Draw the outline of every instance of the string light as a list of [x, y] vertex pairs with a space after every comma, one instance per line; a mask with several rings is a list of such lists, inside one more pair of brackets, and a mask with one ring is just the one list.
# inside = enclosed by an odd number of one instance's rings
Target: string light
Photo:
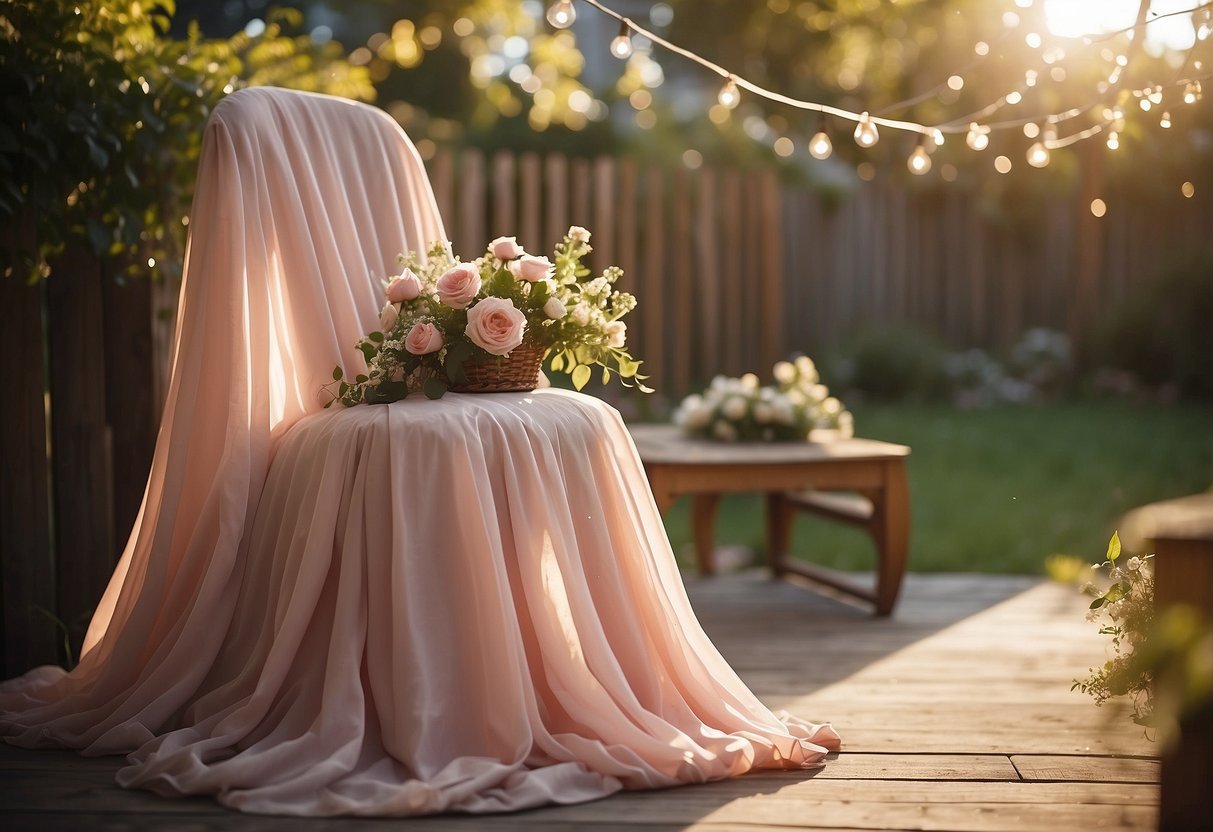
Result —
[[549, 8], [546, 15], [548, 22], [554, 27], [558, 29], [565, 29], [572, 25], [576, 18], [576, 12], [572, 0], [556, 0]]
[[818, 130], [809, 143], [808, 147], [810, 154], [815, 158], [821, 160], [829, 158], [832, 153], [832, 144], [827, 131], [824, 115], [820, 120]]
[[879, 139], [879, 133], [876, 125], [872, 120], [868, 112], [864, 111], [861, 115], [858, 123], [854, 132], [854, 139], [859, 146], [865, 148], [869, 148], [875, 145]]
[[932, 165], [932, 161], [925, 147], [925, 137], [919, 139], [919, 143], [907, 161], [907, 166], [911, 173], [917, 175], [923, 175], [930, 171]]
[[1048, 166], [1050, 159], [1050, 152], [1044, 141], [1036, 141], [1028, 150], [1026, 157], [1028, 164], [1037, 168], [1042, 168]]
[[719, 92], [717, 98], [719, 104], [728, 109], [733, 109], [740, 103], [740, 93], [735, 79], [730, 75]]
[[[1023, 85], [973, 113], [932, 126], [916, 122], [889, 118], [881, 114], [911, 107], [938, 94], [945, 87], [955, 92], [967, 86], [961, 73], [969, 71], [968, 64], [927, 93], [887, 106], [877, 114], [851, 111], [817, 102], [798, 99], [761, 87], [635, 23], [596, 0], [582, 0], [620, 23], [619, 33], [610, 43], [610, 53], [623, 60], [633, 55], [632, 34], [643, 35], [649, 42], [698, 64], [726, 79], [718, 94], [719, 107], [712, 107], [712, 121], [718, 124], [728, 119], [727, 111], [739, 106], [742, 89], [768, 101], [823, 114], [820, 128], [809, 143], [809, 152], [817, 159], [829, 158], [833, 149], [824, 121], [825, 114], [855, 122], [854, 139], [860, 147], [870, 148], [880, 140], [878, 126], [914, 132], [921, 136], [907, 163], [915, 174], [927, 173], [931, 165], [930, 152], [944, 141], [945, 133], [966, 133], [966, 144], [977, 152], [989, 147], [991, 131], [1023, 127], [1028, 139], [1044, 133], [1028, 150], [1028, 163], [1039, 168], [1048, 164], [1050, 152], [1107, 131], [1106, 145], [1113, 150], [1119, 148], [1119, 136], [1125, 127], [1123, 110], [1103, 108], [1104, 122], [1070, 133], [1058, 140], [1056, 125], [1084, 115], [1116, 91], [1121, 99], [1136, 97], [1142, 110], [1148, 110], [1164, 101], [1164, 86], [1155, 84], [1134, 90], [1116, 88], [1138, 47], [1147, 24], [1178, 14], [1203, 12], [1205, 36], [1213, 32], [1213, 3], [1199, 4], [1201, 8], [1155, 15], [1117, 32], [1082, 40], [1088, 46], [1121, 34], [1132, 42], [1126, 51], [1118, 53], [1105, 47], [1100, 55], [1115, 64], [1114, 70], [1096, 86], [1099, 99], [1061, 112], [992, 122], [989, 118], [1004, 107], [1020, 104], [1027, 89], [1036, 86], [1039, 76], [1037, 69], [1026, 70]], [[573, 0], [554, 0], [547, 10], [547, 19], [555, 28], [568, 28], [577, 18]], [[1174, 81], [1167, 87], [1183, 90], [1182, 100], [1191, 106], [1202, 98], [1201, 80], [1213, 76], [1203, 75]], [[1065, 49], [1055, 45], [1044, 50], [1039, 59], [1049, 66], [1065, 59]], [[1013, 167], [1007, 156], [998, 156], [994, 167], [1003, 174]], [[1023, 37], [1034, 48], [1044, 47], [1043, 38], [1035, 31]], [[980, 59], [991, 54], [991, 44], [981, 41], [973, 49]], [[1022, 23], [1014, 12], [1006, 12], [1003, 23], [1010, 29]], [[1066, 77], [1064, 67], [1052, 66], [1049, 77], [1060, 83]], [[1159, 124], [1165, 128], [1171, 125], [1170, 111], [1163, 111]], [[1035, 0], [1015, 0], [1021, 8], [1030, 8]], [[1205, 72], [1201, 60], [1190, 63], [1195, 70]], [[1194, 24], [1202, 15], [1193, 14]]]
[[966, 143], [972, 150], [979, 151], [986, 149], [989, 144], [989, 129], [983, 127], [976, 122], [970, 124], [968, 132], [966, 136]]
[[623, 60], [631, 56], [633, 52], [633, 46], [630, 34], [630, 26], [626, 20], [621, 20], [620, 25], [619, 34], [611, 41], [610, 48], [611, 54], [618, 59]]

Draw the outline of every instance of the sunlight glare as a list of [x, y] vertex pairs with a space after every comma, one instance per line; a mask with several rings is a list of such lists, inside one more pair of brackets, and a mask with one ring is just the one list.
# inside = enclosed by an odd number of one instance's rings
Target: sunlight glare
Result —
[[[1096, 3], [1089, 0], [1045, 0], [1044, 9], [1047, 28], [1053, 35], [1061, 37], [1079, 37], [1117, 31], [1133, 25], [1140, 0], [1100, 0]], [[1151, 22], [1146, 28], [1146, 44], [1150, 52], [1157, 53], [1165, 49], [1177, 50], [1189, 48], [1194, 43], [1194, 33], [1190, 15], [1181, 14]], [[1190, 0], [1153, 0], [1151, 10], [1158, 15], [1189, 9], [1194, 5]]]

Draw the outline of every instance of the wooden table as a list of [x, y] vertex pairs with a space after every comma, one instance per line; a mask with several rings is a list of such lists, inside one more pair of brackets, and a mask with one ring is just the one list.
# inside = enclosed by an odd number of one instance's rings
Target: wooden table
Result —
[[[819, 443], [722, 443], [689, 438], [673, 425], [634, 425], [630, 427], [660, 512], [666, 513], [680, 496], [692, 495], [692, 530], [699, 573], [713, 573], [714, 527], [720, 496], [731, 493], [758, 492], [766, 494], [767, 557], [774, 575], [793, 573], [872, 603], [878, 616], [892, 613], [906, 568], [909, 534], [909, 499], [904, 463], [911, 450], [905, 446], [858, 438]], [[863, 526], [872, 536], [877, 554], [875, 589], [859, 586], [803, 562], [790, 559], [787, 552], [791, 519], [798, 507]], [[830, 507], [831, 500], [818, 501], [813, 495], [836, 491], [855, 492], [866, 502], [863, 508]]]

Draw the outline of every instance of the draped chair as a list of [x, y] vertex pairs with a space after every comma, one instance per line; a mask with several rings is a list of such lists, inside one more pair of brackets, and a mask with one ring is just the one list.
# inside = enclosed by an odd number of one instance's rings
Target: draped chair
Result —
[[170, 387], [144, 504], [73, 672], [42, 667], [0, 688], [0, 735], [17, 745], [72, 747], [89, 754], [129, 753], [118, 782], [167, 794], [210, 794], [243, 811], [311, 815], [498, 811], [736, 775], [756, 767], [815, 767], [838, 741], [831, 729], [767, 711], [722, 659], [695, 620], [630, 437], [615, 410], [593, 397], [556, 390], [514, 394], [462, 395], [324, 410], [321, 391], [335, 365], [352, 361], [354, 342], [374, 325], [397, 254], [446, 238], [423, 167], [408, 138], [390, 118], [372, 107], [319, 95], [256, 87], [235, 93], [218, 105], [206, 129], [196, 191]]

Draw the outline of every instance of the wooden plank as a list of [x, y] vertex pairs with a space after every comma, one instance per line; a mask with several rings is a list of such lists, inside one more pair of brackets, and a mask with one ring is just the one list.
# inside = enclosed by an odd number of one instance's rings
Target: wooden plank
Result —
[[484, 156], [479, 150], [473, 148], [464, 150], [460, 162], [458, 224], [453, 232], [448, 229], [456, 252], [462, 252], [464, 257], [470, 257], [481, 253], [489, 240], [485, 230], [486, 208], [485, 167]]
[[1050, 781], [1120, 783], [1159, 783], [1159, 761], [1155, 759], [1068, 755], [1014, 755], [1010, 760], [1023, 780]]
[[491, 237], [518, 235], [517, 224], [515, 175], [515, 157], [510, 151], [499, 150], [492, 157], [492, 226], [490, 230]]
[[830, 761], [817, 777], [822, 780], [1020, 780], [1019, 773], [1004, 754], [869, 754], [845, 753]]
[[720, 262], [721, 258], [720, 239], [717, 226], [718, 198], [716, 173], [710, 169], [701, 169], [698, 174], [698, 193], [694, 209], [694, 264], [696, 279], [695, 295], [698, 303], [698, 320], [701, 336], [695, 339], [696, 377], [703, 381], [721, 371], [721, 328], [727, 317], [722, 307]]
[[448, 235], [453, 231], [449, 224], [455, 220], [455, 193], [454, 154], [447, 148], [441, 147], [427, 163], [428, 174], [438, 208]]
[[697, 334], [703, 337], [693, 322], [692, 251], [692, 193], [689, 173], [684, 168], [675, 170], [672, 197], [672, 244], [670, 252], [672, 279], [672, 303], [665, 323], [673, 340], [667, 374], [670, 391], [680, 398], [690, 392], [690, 375]]
[[520, 240], [526, 250], [541, 253], [548, 253], [560, 238], [545, 239], [542, 235], [542, 209], [541, 196], [542, 180], [541, 163], [537, 153], [524, 153], [519, 161], [520, 215], [518, 226]]
[[105, 413], [112, 439], [113, 528], [116, 543], [124, 542], [138, 514], [151, 465], [158, 428], [158, 404], [148, 380], [155, 373], [152, 327], [152, 285], [149, 278], [128, 279], [121, 282], [105, 274], [102, 284], [102, 308], [105, 368]]
[[[600, 156], [593, 161], [593, 187], [592, 191], [593, 213], [593, 244], [594, 250], [591, 255], [594, 271], [598, 272], [610, 265], [617, 263], [616, 228], [616, 218], [618, 214], [615, 186], [615, 162], [610, 157]], [[631, 218], [624, 214], [623, 221], [628, 222]]]
[[5, 471], [0, 480], [0, 580], [3, 590], [3, 660], [5, 679], [38, 665], [58, 662], [58, 640], [52, 621], [38, 612], [38, 608], [54, 613], [56, 605], [50, 544], [50, 518], [48, 490], [42, 300], [43, 284], [29, 285], [19, 276], [0, 277], [0, 378], [4, 379], [9, 402], [0, 411], [0, 456]]
[[617, 263], [624, 271], [624, 276], [617, 285], [620, 290], [634, 292], [637, 284], [638, 252], [638, 226], [643, 220], [643, 214], [638, 203], [638, 166], [632, 158], [624, 158], [619, 161], [619, 187], [618, 202], [616, 207], [621, 219], [618, 228], [618, 258]]
[[762, 225], [761, 223], [759, 249], [761, 264], [761, 285], [759, 297], [759, 326], [757, 334], [757, 365], [754, 370], [761, 374], [769, 373], [771, 368], [783, 355], [783, 311], [787, 289], [784, 284], [785, 270], [782, 258], [781, 240], [783, 232], [778, 182], [775, 171], [764, 171], [759, 181]]
[[593, 231], [592, 201], [591, 197], [592, 189], [592, 172], [589, 160], [582, 158], [574, 158], [570, 165], [569, 177], [571, 196], [569, 210], [569, 215], [566, 220], [566, 224], [574, 224], [589, 228]]
[[676, 393], [670, 389], [666, 373], [665, 338], [668, 323], [664, 318], [665, 256], [668, 243], [665, 237], [664, 206], [664, 177], [659, 169], [649, 168], [645, 175], [643, 258], [643, 271], [637, 284], [638, 309], [641, 313], [641, 333], [637, 355], [645, 361], [650, 377], [648, 385], [671, 399]]
[[544, 161], [544, 176], [546, 211], [544, 229], [545, 238], [549, 247], [561, 239], [571, 223], [568, 214], [568, 175], [567, 158], [558, 154], [551, 154]]
[[111, 439], [106, 417], [104, 338], [102, 331], [102, 276], [99, 262], [88, 252], [70, 249], [55, 263], [56, 276], [47, 283], [49, 342], [52, 443], [52, 487], [54, 512], [57, 614], [69, 630], [73, 653], [77, 657], [88, 623], [110, 577], [117, 555], [113, 529]]
[[743, 332], [741, 315], [744, 287], [751, 282], [746, 266], [748, 261], [743, 243], [742, 186], [741, 174], [734, 170], [725, 172], [721, 186], [721, 203], [722, 213], [720, 219], [722, 259], [722, 303], [728, 314], [721, 322], [720, 338], [723, 351], [722, 360], [718, 371], [737, 376], [743, 372]]

